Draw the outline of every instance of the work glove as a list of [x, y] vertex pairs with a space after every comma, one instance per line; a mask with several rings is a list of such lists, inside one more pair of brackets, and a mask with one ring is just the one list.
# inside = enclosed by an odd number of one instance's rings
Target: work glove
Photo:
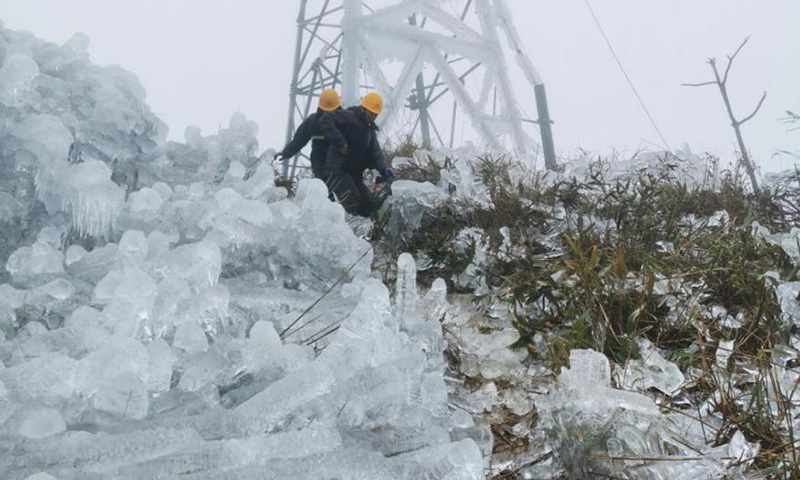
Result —
[[273, 156], [273, 160], [277, 161], [285, 159], [282, 153], [277, 153]]
[[347, 144], [344, 144], [336, 148], [336, 150], [338, 154], [342, 157], [347, 157], [348, 153], [348, 148]]
[[395, 178], [395, 174], [392, 168], [387, 168], [382, 171], [381, 174], [376, 177], [375, 182], [377, 184], [381, 184], [391, 180]]

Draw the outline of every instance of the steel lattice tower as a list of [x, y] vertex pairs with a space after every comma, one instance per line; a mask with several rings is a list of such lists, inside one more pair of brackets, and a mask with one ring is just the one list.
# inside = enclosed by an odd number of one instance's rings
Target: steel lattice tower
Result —
[[[392, 137], [415, 136], [426, 146], [455, 147], [457, 129], [463, 133], [468, 120], [471, 138], [477, 138], [487, 148], [510, 148], [523, 158], [540, 149], [531, 137], [537, 123], [542, 137], [542, 150], [547, 168], [555, 168], [555, 153], [544, 85], [532, 63], [525, 53], [504, 0], [300, 0], [294, 65], [288, 115], [287, 140], [291, 138], [297, 125], [316, 109], [317, 98], [321, 89], [332, 88], [340, 91], [344, 106], [356, 105], [362, 93], [374, 89], [385, 97], [385, 109], [379, 120], [383, 133]], [[513, 57], [517, 72], [530, 84], [532, 90], [516, 91], [509, 73], [513, 66], [507, 57]], [[296, 175], [298, 157], [284, 160], [283, 175], [290, 178]], [[538, 120], [526, 119], [525, 104], [537, 110]]]

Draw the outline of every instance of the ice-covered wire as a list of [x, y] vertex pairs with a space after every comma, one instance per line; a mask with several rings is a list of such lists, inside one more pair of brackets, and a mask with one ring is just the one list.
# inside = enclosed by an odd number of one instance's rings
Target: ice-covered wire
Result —
[[613, 46], [593, 8], [589, 0], [584, 0], [587, 7], [604, 40], [616, 62], [628, 84], [654, 129], [657, 133], [668, 152], [673, 152], [669, 144], [658, 125], [628, 73], [627, 72], [621, 60]]
[[336, 281], [334, 284], [324, 291], [322, 295], [287, 327], [279, 335], [282, 340], [287, 337], [290, 330], [329, 294], [344, 280], [360, 261], [364, 259], [372, 250], [371, 246], [352, 264], [348, 268]]

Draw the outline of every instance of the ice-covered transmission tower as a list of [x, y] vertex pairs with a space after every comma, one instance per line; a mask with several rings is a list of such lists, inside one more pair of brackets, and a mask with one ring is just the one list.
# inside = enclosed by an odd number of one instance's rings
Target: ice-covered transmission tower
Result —
[[[323, 89], [334, 88], [341, 93], [344, 106], [356, 105], [365, 91], [376, 90], [385, 97], [385, 106], [379, 123], [385, 137], [397, 141], [412, 136], [426, 146], [454, 147], [468, 140], [484, 148], [513, 150], [519, 157], [544, 157], [547, 168], [555, 168], [555, 154], [544, 86], [533, 64], [525, 52], [505, 0], [300, 0], [294, 67], [290, 94], [287, 139], [291, 137], [297, 125], [316, 109], [318, 95]], [[284, 177], [293, 177], [299, 164], [297, 158], [284, 160]], [[537, 129], [541, 135], [541, 149], [533, 139]], [[527, 113], [535, 109], [538, 118], [533, 121]], [[519, 88], [528, 81], [530, 88]]]

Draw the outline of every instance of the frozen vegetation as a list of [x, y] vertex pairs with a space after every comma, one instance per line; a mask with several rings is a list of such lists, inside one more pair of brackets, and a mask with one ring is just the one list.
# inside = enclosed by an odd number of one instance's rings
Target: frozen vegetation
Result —
[[559, 175], [530, 172], [511, 161], [470, 151], [416, 151], [411, 158], [394, 158], [398, 176], [376, 222], [349, 218], [316, 179], [278, 188], [269, 155], [258, 157], [257, 125], [238, 114], [214, 136], [187, 128], [184, 143], [167, 142], [165, 126], [148, 109], [143, 88], [133, 75], [117, 67], [96, 67], [87, 59], [87, 39], [79, 35], [60, 47], [0, 26], [0, 477], [4, 479], [409, 479], [432, 480], [582, 478], [668, 479], [789, 478], [798, 473], [794, 433], [798, 428], [799, 243], [792, 177], [763, 199], [747, 194], [735, 174], [683, 150], [676, 157], [652, 154], [617, 162], [576, 161]]
[[411, 158], [395, 158], [400, 178], [387, 201], [385, 220], [373, 233], [378, 261], [400, 251], [415, 252], [423, 285], [440, 276], [446, 279], [457, 307], [443, 317], [452, 385], [451, 401], [476, 416], [476, 425], [490, 426], [494, 443], [488, 476], [495, 478], [606, 478], [653, 479], [790, 478], [798, 473], [793, 431], [797, 430], [798, 345], [798, 236], [797, 178], [782, 176], [761, 199], [746, 192], [740, 171], [723, 169], [714, 158], [700, 158], [686, 149], [676, 155], [650, 154], [629, 160], [576, 160], [562, 174], [531, 172], [506, 159], [467, 151], [416, 152]]

